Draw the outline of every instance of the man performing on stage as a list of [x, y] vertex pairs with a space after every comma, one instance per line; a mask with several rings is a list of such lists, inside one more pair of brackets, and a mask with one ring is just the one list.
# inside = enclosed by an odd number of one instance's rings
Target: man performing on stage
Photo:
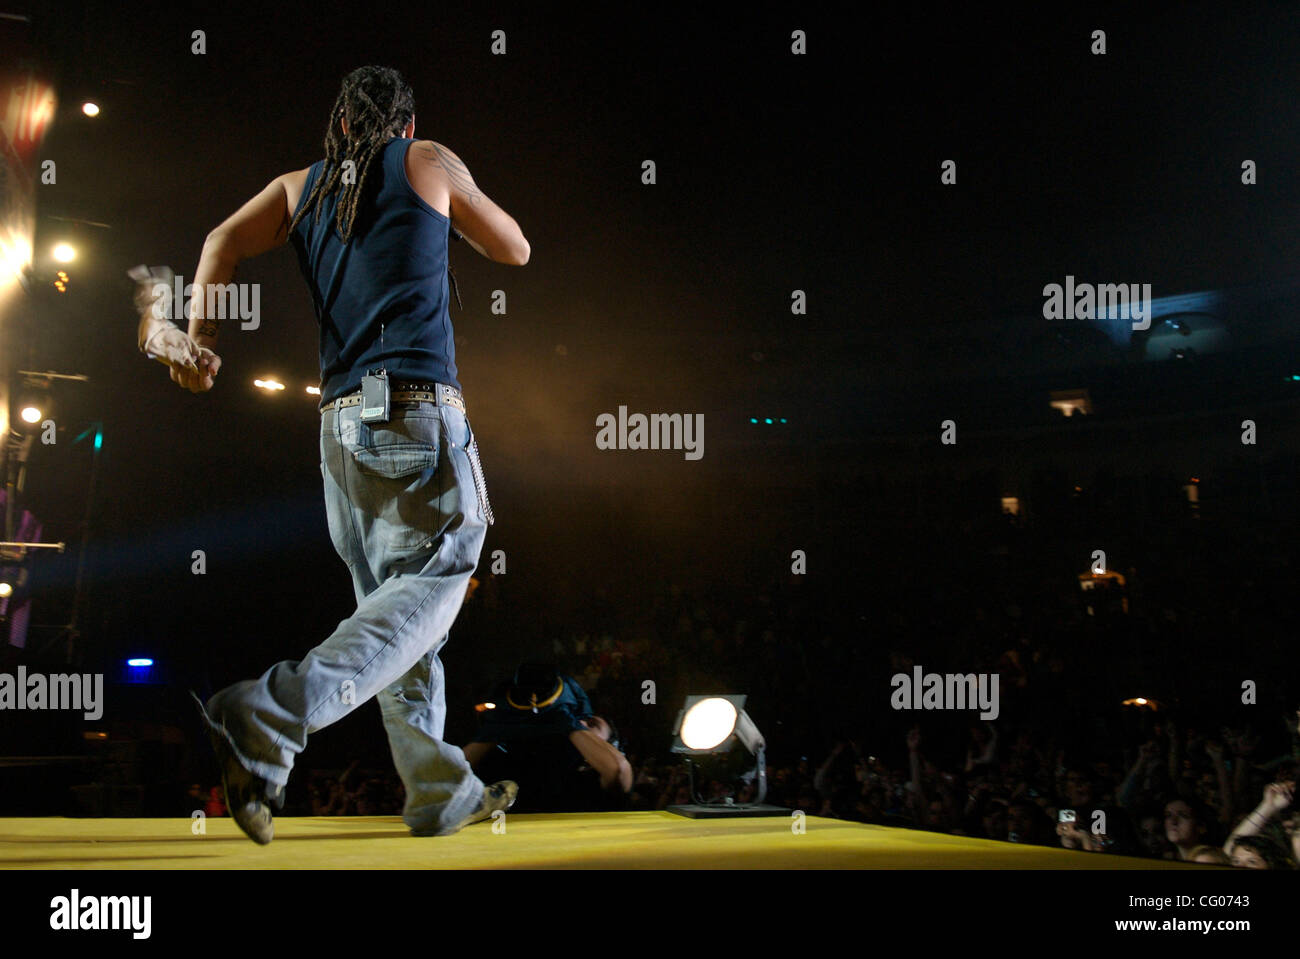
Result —
[[479, 190], [467, 168], [452, 151], [433, 141], [414, 141], [413, 93], [395, 70], [371, 66], [348, 74], [330, 116], [323, 161], [277, 178], [208, 236], [194, 277], [188, 337], [143, 318], [139, 346], [166, 359], [174, 382], [196, 393], [211, 389], [222, 363], [214, 351], [219, 323], [204, 310], [208, 285], [232, 283], [237, 263], [292, 241], [315, 304], [321, 335], [321, 465], [331, 539], [352, 574], [358, 609], [300, 662], [280, 662], [260, 677], [224, 688], [207, 702], [205, 714], [222, 769], [229, 810], [242, 829], [259, 844], [273, 839], [271, 804], [280, 807], [293, 762], [311, 733], [335, 722], [369, 699], [378, 698], [395, 764], [407, 790], [403, 818], [415, 835], [448, 835], [510, 806], [518, 789], [512, 781], [484, 787], [459, 749], [442, 741], [445, 715], [443, 668], [438, 656], [461, 604], [492, 518], [477, 448], [457, 379], [449, 308], [448, 241], [461, 236], [482, 255], [501, 263], [525, 265], [531, 250], [516, 221]]

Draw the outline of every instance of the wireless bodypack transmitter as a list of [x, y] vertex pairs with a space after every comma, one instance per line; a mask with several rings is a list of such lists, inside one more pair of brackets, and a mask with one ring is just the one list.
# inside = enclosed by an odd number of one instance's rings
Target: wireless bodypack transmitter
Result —
[[362, 398], [360, 421], [364, 423], [387, 423], [390, 418], [390, 386], [386, 371], [382, 370], [377, 373], [364, 375], [361, 382]]
[[[387, 423], [390, 418], [391, 408], [390, 386], [387, 376], [386, 368], [382, 367], [377, 371], [368, 371], [361, 380], [362, 396], [362, 406], [359, 419], [364, 423]], [[380, 343], [382, 356], [383, 346], [384, 326], [381, 322], [381, 330]]]

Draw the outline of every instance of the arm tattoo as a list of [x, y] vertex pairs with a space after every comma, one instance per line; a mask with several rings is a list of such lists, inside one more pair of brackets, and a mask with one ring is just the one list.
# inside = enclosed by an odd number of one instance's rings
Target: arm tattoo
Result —
[[218, 335], [220, 323], [214, 319], [209, 318], [201, 321], [198, 330], [200, 336], [215, 337]]
[[432, 149], [421, 149], [421, 155], [433, 165], [441, 167], [447, 174], [453, 186], [467, 196], [472, 204], [477, 205], [482, 201], [483, 195], [475, 183], [467, 168], [454, 153], [429, 140]]

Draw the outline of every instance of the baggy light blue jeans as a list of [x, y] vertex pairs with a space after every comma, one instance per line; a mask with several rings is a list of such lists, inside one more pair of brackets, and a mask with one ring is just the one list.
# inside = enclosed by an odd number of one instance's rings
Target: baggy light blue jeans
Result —
[[237, 683], [215, 694], [206, 706], [209, 717], [224, 725], [242, 765], [274, 787], [286, 785], [295, 756], [305, 748], [308, 735], [333, 723], [373, 698], [378, 699], [394, 762], [407, 791], [403, 819], [415, 833], [434, 833], [460, 822], [477, 808], [485, 790], [459, 748], [442, 741], [446, 712], [443, 668], [439, 657], [479, 559], [491, 513], [477, 449], [467, 416], [454, 406], [395, 402], [387, 424], [360, 423], [360, 405], [323, 412], [320, 449], [329, 530], [334, 547], [351, 571], [358, 608], [300, 662], [279, 662], [258, 679]]

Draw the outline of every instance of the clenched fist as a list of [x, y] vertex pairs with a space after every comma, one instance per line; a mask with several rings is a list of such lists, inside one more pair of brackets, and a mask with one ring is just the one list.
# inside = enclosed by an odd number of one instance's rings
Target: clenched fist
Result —
[[208, 348], [196, 346], [197, 360], [194, 365], [170, 364], [170, 378], [183, 388], [188, 389], [195, 394], [208, 391], [213, 387], [216, 375], [221, 366], [221, 358]]

